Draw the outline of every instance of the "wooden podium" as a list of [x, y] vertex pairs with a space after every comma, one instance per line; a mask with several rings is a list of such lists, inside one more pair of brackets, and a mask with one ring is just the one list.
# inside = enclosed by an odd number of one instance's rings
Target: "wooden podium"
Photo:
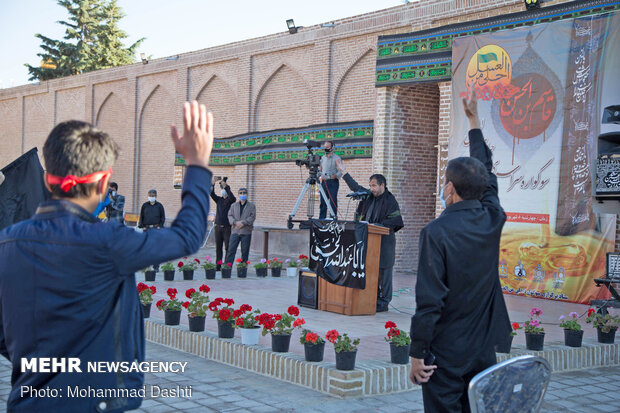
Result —
[[348, 315], [372, 315], [376, 314], [376, 305], [378, 284], [379, 266], [379, 261], [382, 235], [389, 235], [389, 228], [368, 224], [368, 235], [365, 262], [365, 289], [351, 288], [333, 284], [318, 276], [318, 296], [319, 300], [318, 305], [318, 310], [328, 311]]

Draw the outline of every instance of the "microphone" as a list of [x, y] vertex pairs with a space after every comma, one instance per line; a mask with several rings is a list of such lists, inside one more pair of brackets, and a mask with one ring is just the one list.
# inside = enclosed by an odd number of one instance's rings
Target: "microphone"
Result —
[[361, 190], [359, 191], [353, 192], [346, 195], [346, 197], [351, 197], [352, 199], [361, 200], [365, 199], [369, 196], [371, 192], [368, 190]]

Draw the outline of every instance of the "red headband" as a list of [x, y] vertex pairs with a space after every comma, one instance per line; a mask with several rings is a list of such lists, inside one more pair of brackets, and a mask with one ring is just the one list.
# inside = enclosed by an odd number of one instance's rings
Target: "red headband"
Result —
[[61, 177], [48, 174], [47, 177], [47, 183], [51, 185], [60, 185], [60, 187], [64, 192], [68, 192], [71, 188], [78, 184], [94, 183], [99, 181], [104, 178], [110, 176], [112, 173], [112, 166], [106, 171], [100, 171], [81, 177], [77, 177], [73, 175], [68, 175], [64, 177]]

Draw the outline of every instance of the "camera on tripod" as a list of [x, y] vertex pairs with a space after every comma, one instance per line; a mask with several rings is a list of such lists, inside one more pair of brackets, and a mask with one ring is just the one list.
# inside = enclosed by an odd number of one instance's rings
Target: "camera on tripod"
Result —
[[305, 159], [301, 160], [296, 160], [295, 162], [297, 166], [305, 166], [309, 171], [311, 177], [316, 179], [320, 165], [321, 155], [315, 154], [311, 148], [319, 148], [323, 145], [319, 142], [308, 140], [304, 140], [304, 145], [308, 148], [308, 153]]

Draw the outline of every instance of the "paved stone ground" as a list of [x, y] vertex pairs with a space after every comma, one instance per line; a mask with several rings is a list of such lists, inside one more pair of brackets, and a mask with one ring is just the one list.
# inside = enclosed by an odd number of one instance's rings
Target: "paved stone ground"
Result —
[[[302, 412], [306, 413], [331, 412], [343, 413], [348, 412], [423, 412], [422, 393], [416, 390], [397, 394], [342, 400], [308, 389], [207, 360], [155, 344], [147, 343], [147, 359], [154, 361], [188, 361], [185, 373], [146, 374], [147, 389], [151, 385], [171, 389], [188, 386], [192, 387], [191, 397], [175, 398], [152, 398], [144, 400], [141, 408], [133, 411], [154, 413], [169, 412]], [[553, 374], [541, 412], [575, 413], [620, 412], [620, 366]], [[0, 412], [4, 412], [10, 388], [10, 363], [2, 357], [0, 363]]]

